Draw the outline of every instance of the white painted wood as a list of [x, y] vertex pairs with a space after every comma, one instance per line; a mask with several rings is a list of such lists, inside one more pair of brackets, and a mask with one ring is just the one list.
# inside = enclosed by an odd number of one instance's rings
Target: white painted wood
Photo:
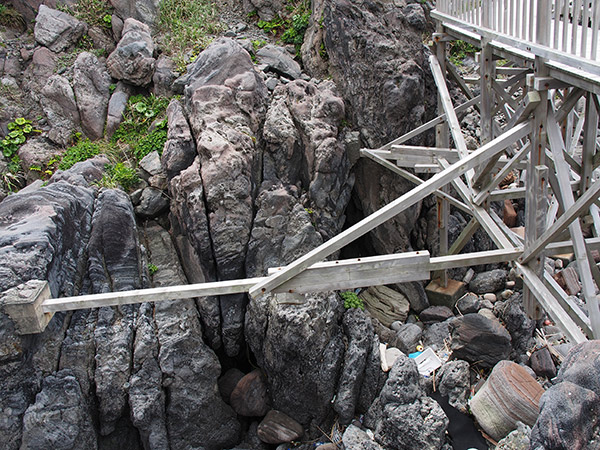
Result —
[[[424, 181], [411, 173], [400, 168], [379, 156], [376, 151], [363, 149], [361, 152], [361, 156], [366, 157], [378, 163], [397, 174], [417, 185], [423, 184]], [[446, 200], [455, 207], [468, 214], [472, 214], [470, 208], [465, 204], [456, 199], [445, 192], [438, 189], [433, 194]]]
[[249, 293], [253, 298], [271, 291], [284, 282], [290, 279], [314, 263], [320, 261], [394, 216], [400, 212], [416, 203], [472, 168], [477, 166], [530, 132], [531, 128], [529, 124], [525, 123], [517, 126], [441, 172], [433, 176], [425, 182], [364, 219], [287, 266], [285, 270], [268, 278], [268, 280], [258, 283], [250, 289]]
[[546, 271], [544, 274], [544, 283], [546, 286], [561, 305], [564, 310], [583, 331], [587, 336], [592, 337], [593, 335], [591, 328], [590, 320], [577, 304], [567, 295], [550, 274]]
[[535, 296], [541, 305], [554, 322], [558, 324], [572, 343], [578, 343], [585, 342], [587, 339], [581, 330], [571, 318], [563, 309], [556, 299], [549, 290], [538, 277], [535, 272], [528, 267], [518, 263], [516, 263], [517, 270], [521, 275], [525, 284], [528, 288]]

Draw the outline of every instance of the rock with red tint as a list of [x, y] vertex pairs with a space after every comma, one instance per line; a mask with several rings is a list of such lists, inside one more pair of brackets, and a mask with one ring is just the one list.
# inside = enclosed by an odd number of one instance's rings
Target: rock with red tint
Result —
[[240, 379], [230, 396], [230, 402], [232, 407], [239, 415], [246, 416], [263, 416], [269, 411], [269, 401], [265, 377], [259, 369], [256, 369], [251, 372]]

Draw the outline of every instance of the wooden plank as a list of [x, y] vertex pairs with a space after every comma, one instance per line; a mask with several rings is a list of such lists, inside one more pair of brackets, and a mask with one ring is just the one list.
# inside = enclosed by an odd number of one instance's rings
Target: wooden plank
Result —
[[409, 207], [431, 194], [457, 177], [480, 164], [530, 132], [531, 126], [525, 123], [517, 126], [449, 167], [382, 208], [295, 261], [287, 266], [286, 269], [272, 276], [267, 280], [258, 283], [250, 289], [249, 293], [253, 298], [271, 291], [278, 286], [296, 275], [314, 263], [320, 261], [394, 216]]
[[581, 309], [564, 291], [552, 276], [548, 272], [544, 272], [544, 282], [546, 286], [561, 305], [564, 310], [583, 331], [588, 336], [593, 336], [590, 326], [590, 323], [589, 319]]
[[485, 200], [489, 197], [489, 193], [499, 185], [504, 179], [515, 167], [521, 160], [527, 156], [529, 150], [530, 144], [528, 143], [518, 151], [491, 180], [487, 185], [480, 190], [474, 198], [473, 202], [478, 205], [482, 205]]
[[[446, 113], [431, 120], [411, 131], [397, 138], [381, 147], [382, 150], [389, 149], [392, 145], [401, 144], [427, 131], [446, 120]], [[480, 95], [474, 98], [458, 106], [457, 106], [455, 110], [457, 114], [465, 111], [472, 106], [476, 105], [480, 100]]]
[[[439, 61], [434, 55], [430, 55], [429, 60], [431, 70], [438, 90], [439, 100], [440, 100], [447, 118], [448, 126], [456, 147], [461, 158], [465, 158], [468, 154], [466, 143], [461, 129], [459, 121], [454, 108], [450, 94], [447, 87], [443, 71]], [[470, 188], [470, 181], [474, 174], [473, 169], [467, 171], [467, 183]]]
[[582, 191], [588, 188], [592, 181], [592, 173], [594, 166], [593, 160], [596, 149], [596, 145], [598, 126], [598, 114], [593, 102], [593, 94], [588, 93], [586, 98], [585, 115], [585, 128], [583, 138], [582, 160], [580, 173], [581, 179], [581, 189]]
[[[397, 174], [417, 185], [423, 184], [424, 181], [411, 173], [398, 167], [382, 158], [377, 155], [376, 151], [361, 149], [361, 155], [370, 159], [378, 163]], [[468, 214], [472, 214], [470, 208], [465, 204], [456, 199], [445, 192], [438, 189], [432, 193], [439, 197], [445, 198], [451, 205]]]
[[542, 250], [574, 220], [578, 218], [580, 214], [584, 212], [591, 204], [597, 200], [600, 193], [600, 182], [593, 183], [589, 190], [584, 193], [568, 210], [563, 213], [553, 225], [549, 228], [534, 242], [527, 248], [519, 259], [521, 263], [526, 263]]
[[479, 224], [475, 218], [471, 218], [466, 227], [464, 227], [459, 235], [452, 244], [447, 253], [450, 255], [458, 254], [464, 247], [469, 241], [475, 233], [479, 227]]
[[579, 327], [564, 310], [549, 290], [538, 277], [536, 273], [528, 267], [516, 262], [516, 268], [522, 277], [524, 282], [528, 288], [533, 294], [549, 316], [557, 323], [571, 342], [575, 344], [588, 340]]
[[431, 257], [428, 269], [432, 271], [444, 270], [453, 268], [473, 266], [485, 264], [490, 264], [513, 261], [519, 254], [523, 248], [510, 248], [506, 249], [502, 249], [454, 255], [449, 255], [437, 257]]

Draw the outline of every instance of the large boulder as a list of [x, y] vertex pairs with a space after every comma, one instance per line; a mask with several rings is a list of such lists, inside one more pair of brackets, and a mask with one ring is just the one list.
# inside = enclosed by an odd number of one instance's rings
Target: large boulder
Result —
[[471, 362], [480, 364], [484, 367], [492, 367], [498, 362], [509, 357], [511, 350], [511, 337], [507, 330], [496, 320], [492, 320], [476, 313], [470, 313], [456, 319], [450, 323], [450, 328], [452, 340], [451, 345], [452, 353], [453, 357]]
[[146, 0], [133, 2], [125, 0], [110, 0], [110, 4], [114, 7], [114, 13], [124, 20], [129, 18], [133, 18], [150, 26], [155, 25], [158, 17], [160, 0]]
[[104, 64], [100, 63], [96, 56], [87, 52], [82, 52], [77, 58], [74, 64], [73, 79], [73, 89], [75, 96], [81, 122], [81, 126], [86, 136], [93, 140], [97, 140], [103, 136], [110, 94], [109, 87], [111, 83], [111, 79]]
[[155, 67], [154, 48], [154, 43], [152, 39], [150, 29], [147, 25], [132, 18], [125, 20], [121, 39], [116, 48], [109, 56], [106, 63], [109, 72], [112, 77], [116, 79], [125, 81], [135, 86], [143, 86], [147, 85], [151, 82]]
[[87, 30], [87, 25], [68, 14], [48, 7], [44, 5], [40, 5], [38, 14], [35, 21], [34, 32], [35, 40], [40, 44], [45, 46], [54, 52], [58, 53], [66, 50], [75, 44]]
[[316, 436], [320, 435], [319, 429], [331, 425], [323, 423], [331, 412], [332, 402], [335, 396], [338, 376], [343, 357], [344, 346], [340, 324], [343, 308], [334, 293], [307, 294], [302, 303], [289, 304], [281, 294], [259, 298], [249, 304], [246, 316], [246, 339], [260, 366], [265, 372], [274, 408], [286, 414], [308, 428], [311, 435]]
[[42, 390], [37, 394], [35, 402], [26, 411], [23, 420], [23, 434], [21, 449], [34, 450], [41, 450], [51, 448], [58, 448], [73, 449], [78, 448], [97, 449], [97, 440], [89, 407], [83, 395], [79, 384], [73, 373], [66, 369], [45, 378], [42, 385]]
[[558, 375], [559, 381], [569, 381], [582, 387], [593, 391], [600, 396], [600, 380], [597, 376], [600, 370], [600, 340], [594, 340], [581, 343], [574, 347], [568, 354], [561, 366]]
[[47, 81], [41, 91], [40, 102], [44, 112], [51, 126], [48, 136], [52, 141], [62, 146], [66, 146], [73, 132], [79, 128], [80, 124], [80, 116], [76, 101], [74, 92], [67, 78], [60, 75], [52, 75]]
[[179, 100], [173, 99], [167, 108], [168, 126], [167, 140], [165, 144], [161, 158], [162, 166], [169, 180], [191, 165], [196, 157], [195, 143], [190, 129], [188, 121], [181, 104]]

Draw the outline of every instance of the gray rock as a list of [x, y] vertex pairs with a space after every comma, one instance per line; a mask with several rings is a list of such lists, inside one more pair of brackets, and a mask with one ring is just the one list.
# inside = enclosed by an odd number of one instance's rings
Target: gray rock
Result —
[[456, 308], [460, 311], [461, 314], [477, 313], [480, 308], [480, 302], [478, 296], [470, 294], [467, 294], [459, 299], [456, 304]]
[[62, 146], [66, 146], [73, 131], [77, 129], [80, 125], [80, 117], [73, 90], [67, 79], [59, 75], [52, 75], [42, 89], [41, 94], [40, 102], [47, 118], [52, 127], [47, 136], [54, 142]]
[[299, 79], [276, 88], [264, 124], [263, 135], [266, 151], [264, 155], [263, 170], [265, 180], [279, 180], [284, 184], [297, 185], [308, 192], [308, 202], [304, 202], [304, 206], [310, 209], [313, 221], [322, 236], [326, 239], [333, 237], [343, 226], [345, 219], [344, 215], [354, 181], [344, 147], [338, 135], [338, 125], [344, 115], [344, 103], [336, 93], [335, 87], [332, 82], [311, 83]]
[[129, 97], [131, 93], [128, 85], [121, 81], [120, 80], [117, 84], [115, 89], [110, 98], [108, 105], [106, 121], [106, 134], [107, 138], [110, 138], [118, 128], [123, 119], [123, 114], [125, 111]]
[[162, 191], [153, 187], [149, 187], [144, 189], [141, 196], [139, 205], [135, 207], [135, 213], [143, 218], [150, 219], [157, 217], [169, 209], [169, 200], [165, 196]]
[[394, 450], [416, 449], [440, 450], [445, 440], [445, 436], [448, 420], [442, 409], [436, 401], [428, 397], [422, 397], [409, 404], [390, 403], [385, 405], [381, 419], [375, 431], [375, 438], [384, 448]]
[[258, 426], [258, 435], [261, 440], [262, 441], [269, 444], [276, 444], [298, 440], [303, 435], [304, 431], [301, 425], [283, 412], [275, 410], [271, 410], [261, 422]]
[[351, 308], [346, 311], [343, 319], [344, 331], [348, 339], [348, 345], [344, 357], [344, 362], [338, 383], [338, 388], [333, 408], [337, 414], [341, 424], [348, 424], [353, 419], [361, 388], [364, 378], [367, 359], [372, 349], [373, 328], [369, 319], [361, 309]]
[[179, 100], [173, 99], [167, 108], [168, 128], [167, 140], [165, 144], [161, 158], [162, 167], [166, 173], [168, 180], [170, 180], [192, 164], [196, 156], [195, 143], [186, 117], [182, 106]]
[[26, 411], [23, 420], [23, 436], [20, 449], [26, 450], [56, 448], [73, 449], [80, 448], [97, 449], [97, 438], [94, 430], [92, 417], [86, 401], [82, 394], [79, 384], [71, 371], [63, 370], [44, 379], [41, 392], [37, 394], [35, 402]]
[[599, 354], [600, 344], [600, 340], [593, 340], [578, 344], [574, 348], [570, 350], [567, 356], [561, 366], [557, 377], [561, 381], [569, 381], [582, 387], [593, 391], [600, 397], [600, 381], [597, 376], [598, 371], [600, 367], [600, 358]]
[[255, 10], [261, 20], [270, 21], [280, 14], [283, 9], [284, 3], [280, 0], [244, 0], [243, 4], [245, 12], [249, 13]]
[[356, 411], [363, 414], [367, 412], [369, 408], [379, 393], [383, 385], [384, 381], [383, 373], [381, 369], [380, 348], [380, 342], [377, 335], [375, 333], [372, 340], [372, 347], [368, 353], [367, 358], [363, 382], [360, 391]]
[[[498, 318], [502, 320], [511, 336], [512, 341], [512, 345], [514, 349], [515, 359], [519, 359], [532, 347], [533, 333], [534, 335], [536, 325], [534, 321], [528, 317], [523, 308], [522, 301], [522, 294], [516, 293], [506, 301], [502, 302], [497, 302], [494, 306], [494, 312]], [[527, 362], [520, 360], [517, 362]]]
[[535, 450], [560, 449], [588, 449], [597, 448], [600, 443], [596, 434], [600, 415], [600, 399], [595, 392], [572, 383], [567, 380], [549, 388], [542, 396], [540, 400], [540, 414], [531, 432], [531, 440], [530, 449]]
[[[54, 74], [56, 69], [57, 55], [46, 47], [38, 47], [34, 52], [30, 63], [24, 73], [19, 67], [18, 73], [13, 76], [19, 77], [24, 76], [24, 87], [30, 89], [36, 93], [41, 91], [48, 79], [50, 77]], [[6, 70], [6, 61], [5, 63], [5, 72]]]
[[165, 419], [165, 405], [166, 399], [162, 387], [162, 375], [158, 361], [158, 355], [159, 351], [156, 325], [153, 319], [153, 308], [151, 304], [145, 303], [140, 307], [136, 323], [136, 333], [133, 345], [133, 360], [128, 395], [132, 424], [139, 430], [141, 440], [145, 448], [158, 449], [169, 449], [169, 442]]
[[504, 289], [506, 280], [507, 280], [508, 272], [502, 269], [496, 269], [490, 271], [478, 273], [469, 284], [469, 289], [476, 294], [492, 293]]
[[163, 174], [160, 155], [159, 155], [158, 151], [154, 151], [147, 154], [139, 163], [139, 167], [146, 173], [142, 173], [142, 176], [147, 182], [149, 177]]
[[153, 84], [152, 89], [153, 93], [157, 96], [171, 97], [174, 94], [173, 89], [173, 83], [177, 77], [175, 70], [175, 65], [172, 59], [163, 54], [161, 54], [156, 61], [155, 70], [152, 79]]
[[87, 30], [87, 25], [68, 14], [48, 7], [44, 5], [40, 5], [38, 14], [35, 21], [34, 32], [35, 40], [42, 45], [57, 53], [64, 51], [75, 44]]
[[82, 52], [77, 58], [74, 64], [73, 83], [73, 90], [75, 95], [82, 128], [85, 134], [92, 140], [100, 139], [103, 135], [109, 100], [109, 88], [111, 81], [110, 77], [104, 65], [98, 61], [97, 57], [90, 53], [86, 52]]
[[47, 183], [50, 184], [61, 182], [61, 181], [75, 186], [88, 187], [93, 185], [103, 177], [105, 166], [110, 163], [107, 157], [103, 155], [99, 155], [95, 157], [76, 163], [69, 169], [65, 171], [57, 170]]
[[425, 324], [430, 324], [436, 322], [442, 322], [454, 316], [451, 310], [446, 306], [431, 306], [419, 313], [419, 319]]
[[437, 388], [442, 396], [447, 396], [449, 404], [464, 413], [468, 413], [468, 398], [470, 394], [470, 366], [466, 361], [458, 360], [454, 360], [444, 364], [437, 373], [438, 380]]
[[322, 243], [322, 239], [311, 221], [311, 216], [302, 205], [298, 196], [297, 189], [293, 186], [287, 188], [278, 183], [272, 185], [268, 182], [264, 182], [255, 203], [257, 211], [254, 221], [246, 258], [246, 272], [248, 276], [263, 276], [267, 274], [267, 268], [283, 266], [298, 258]]
[[393, 345], [398, 348], [406, 354], [413, 353], [421, 338], [422, 334], [422, 328], [415, 324], [404, 324], [401, 328], [396, 334], [396, 339]]
[[496, 450], [530, 450], [530, 442], [531, 428], [524, 424], [519, 422], [518, 428], [507, 435], [506, 437], [499, 441], [495, 449]]
[[370, 437], [367, 433], [356, 426], [351, 424], [346, 429], [342, 437], [342, 441], [345, 448], [349, 450], [384, 450], [372, 437]]
[[[82, 261], [87, 236], [90, 230], [94, 193], [91, 189], [58, 182], [28, 193], [10, 195], [0, 205], [0, 260], [5, 261], [0, 267], [0, 292], [32, 279], [48, 280], [53, 297], [72, 294], [77, 279], [78, 266]], [[53, 220], [58, 216], [62, 220]]]
[[408, 300], [410, 304], [410, 309], [418, 314], [428, 307], [429, 307], [429, 301], [422, 283], [420, 282], [406, 282], [406, 283], [395, 284], [395, 289], [403, 294]]
[[257, 51], [256, 56], [259, 63], [266, 66], [265, 71], [271, 71], [276, 73], [281, 76], [294, 80], [300, 78], [301, 74], [301, 67], [290, 55], [284, 48], [268, 44]]
[[343, 307], [335, 294], [306, 294], [304, 303], [291, 305], [277, 302], [276, 298], [265, 296], [249, 303], [246, 315], [246, 340], [257, 359], [258, 364], [266, 373], [274, 408], [289, 415], [309, 429], [309, 434], [319, 436], [318, 426], [326, 426], [323, 422], [331, 412], [331, 403], [335, 395], [338, 375], [343, 358], [344, 345], [340, 328]]
[[421, 377], [417, 369], [416, 361], [406, 356], [400, 356], [394, 364], [390, 372], [387, 380], [379, 396], [381, 405], [384, 405], [389, 403], [404, 404], [412, 403], [424, 394], [420, 384]]
[[42, 138], [31, 138], [19, 147], [17, 154], [21, 160], [21, 164], [26, 170], [26, 181], [31, 182], [41, 176], [39, 172], [26, 169], [35, 166], [42, 168], [55, 156], [60, 153], [60, 150], [50, 142]]
[[510, 354], [511, 350], [511, 338], [509, 333], [499, 322], [491, 320], [479, 314], [468, 314], [454, 320], [450, 325], [452, 341], [451, 346], [453, 358], [463, 359], [469, 362], [481, 364], [484, 367], [493, 367], [497, 362], [507, 358]]
[[[348, 2], [317, 2], [313, 7], [314, 17], [306, 36], [302, 52], [303, 62], [309, 73], [322, 66], [317, 57], [320, 53], [322, 41], [328, 56], [328, 69], [349, 107], [349, 120], [361, 133], [363, 140], [369, 148], [376, 148], [413, 128], [416, 123], [423, 123], [425, 111], [429, 111], [428, 103], [434, 99], [428, 91], [428, 73], [427, 52], [421, 42], [421, 31], [408, 25], [407, 16], [414, 14], [404, 3], [378, 3], [367, 6], [361, 0], [353, 0]], [[327, 31], [321, 34], [314, 29], [320, 27]], [[381, 74], [387, 74], [382, 82]]]
[[194, 447], [217, 448], [232, 448], [239, 440], [241, 428], [233, 410], [223, 402], [218, 392], [217, 381], [221, 368], [216, 356], [203, 341], [202, 331], [195, 303], [184, 300], [159, 302], [155, 306], [155, 318], [157, 326], [160, 350], [159, 355], [159, 363], [163, 376], [162, 384], [169, 400], [166, 405], [166, 419], [170, 448], [177, 449]]
[[446, 342], [450, 340], [450, 325], [456, 318], [451, 318], [443, 322], [434, 323], [426, 327], [423, 333], [423, 343], [425, 347], [430, 347], [436, 350], [441, 350], [445, 348]]
[[110, 0], [110, 4], [115, 8], [115, 15], [123, 19], [133, 18], [150, 26], [155, 25], [158, 17], [160, 0], [146, 0], [131, 2], [124, 0]]
[[145, 86], [151, 82], [155, 67], [155, 60], [153, 56], [154, 50], [154, 43], [151, 36], [149, 27], [145, 24], [129, 17], [124, 23], [122, 37], [116, 48], [109, 56], [106, 63], [109, 72], [112, 77], [116, 79], [125, 81], [135, 86]]

